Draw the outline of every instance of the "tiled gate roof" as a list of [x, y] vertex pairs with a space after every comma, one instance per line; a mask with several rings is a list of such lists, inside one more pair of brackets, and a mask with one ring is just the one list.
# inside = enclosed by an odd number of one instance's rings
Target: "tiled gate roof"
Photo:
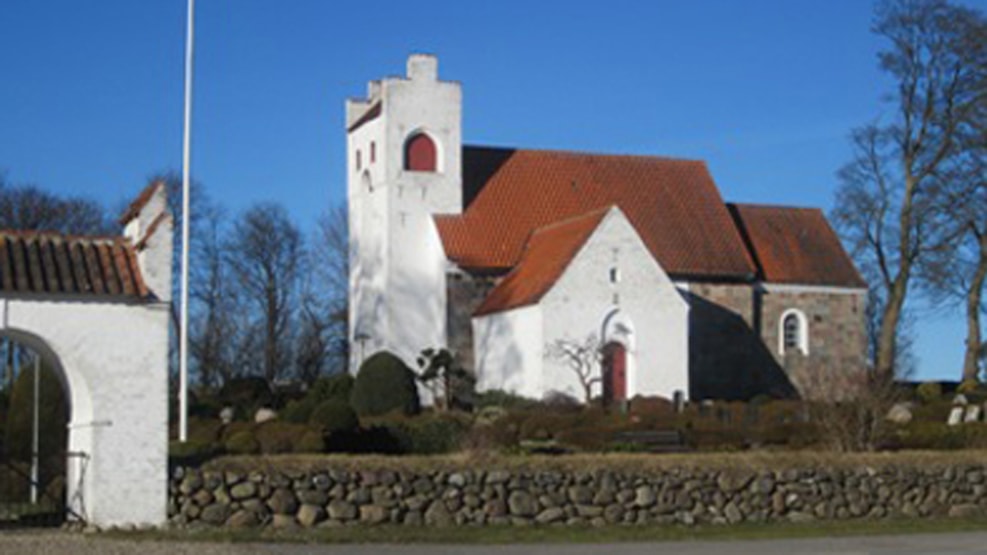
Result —
[[13, 231], [0, 231], [0, 294], [45, 295], [84, 295], [105, 298], [109, 300], [136, 300], [148, 297], [149, 293], [141, 275], [133, 245], [124, 237], [101, 237], [69, 236], [51, 232]]

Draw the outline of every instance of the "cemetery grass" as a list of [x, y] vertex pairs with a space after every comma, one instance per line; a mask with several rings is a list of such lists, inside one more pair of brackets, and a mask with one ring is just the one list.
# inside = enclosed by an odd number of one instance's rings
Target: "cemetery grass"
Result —
[[148, 531], [129, 531], [113, 530], [89, 537], [123, 539], [143, 541], [189, 541], [219, 543], [296, 543], [385, 544], [417, 543], [456, 544], [665, 542], [670, 541], [722, 541], [866, 536], [970, 532], [987, 532], [987, 521], [982, 518], [960, 519], [937, 518], [839, 521], [822, 521], [806, 523], [775, 523], [685, 527], [681, 526], [654, 526], [620, 525], [600, 527], [535, 526], [523, 527], [511, 526], [407, 527], [390, 525], [281, 530], [257, 529], [235, 530], [219, 528], [175, 529]]

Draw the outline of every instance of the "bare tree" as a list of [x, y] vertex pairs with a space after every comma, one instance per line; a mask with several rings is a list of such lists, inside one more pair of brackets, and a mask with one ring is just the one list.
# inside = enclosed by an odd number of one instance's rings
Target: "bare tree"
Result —
[[256, 321], [262, 347], [261, 372], [270, 385], [285, 373], [291, 362], [291, 348], [290, 325], [294, 316], [300, 275], [304, 266], [304, 247], [301, 233], [289, 218], [284, 208], [276, 203], [259, 203], [241, 214], [235, 222], [227, 250], [230, 264], [243, 290], [244, 299], [256, 309], [258, 314]]
[[76, 235], [94, 235], [111, 233], [115, 230], [108, 217], [105, 208], [94, 200], [82, 197], [62, 197], [49, 193], [34, 185], [10, 184], [0, 173], [0, 228], [20, 230], [52, 231]]
[[323, 310], [323, 305], [310, 291], [306, 291], [302, 296], [299, 308], [297, 343], [295, 351], [297, 375], [304, 383], [313, 384], [317, 378], [325, 372], [331, 349], [331, 339], [328, 331], [332, 325], [332, 316]]
[[982, 336], [981, 316], [987, 308], [984, 301], [984, 290], [987, 283], [987, 154], [987, 143], [982, 142], [958, 160], [953, 170], [943, 176], [953, 194], [962, 199], [947, 225], [952, 231], [953, 240], [947, 249], [938, 252], [924, 260], [921, 274], [932, 295], [934, 304], [961, 305], [965, 313], [966, 326], [965, 351], [962, 372], [962, 380], [977, 380], [983, 369], [984, 340]]
[[189, 343], [190, 353], [194, 361], [200, 385], [210, 387], [223, 385], [234, 376], [240, 329], [236, 291], [230, 282], [233, 278], [224, 249], [224, 230], [222, 211], [214, 206], [204, 206], [198, 217], [201, 221], [191, 259]]
[[603, 352], [599, 340], [595, 334], [590, 334], [581, 341], [565, 339], [559, 339], [549, 344], [546, 348], [546, 357], [564, 364], [572, 370], [579, 382], [584, 392], [584, 402], [588, 404], [592, 401], [593, 391], [595, 385], [602, 382], [602, 368]]
[[349, 244], [347, 214], [345, 205], [339, 204], [334, 206], [320, 216], [311, 242], [310, 255], [311, 266], [309, 290], [319, 311], [326, 350], [326, 363], [331, 370], [345, 369], [349, 352], [348, 335], [349, 263]]
[[901, 0], [880, 2], [873, 31], [889, 40], [891, 46], [879, 55], [881, 68], [895, 78], [897, 85], [890, 97], [895, 113], [890, 123], [874, 123], [853, 132], [854, 159], [840, 171], [841, 185], [837, 193], [834, 219], [863, 265], [873, 267], [879, 297], [883, 300], [874, 363], [877, 374], [886, 378], [894, 375], [899, 327], [911, 283], [920, 260], [930, 252], [943, 248], [946, 227], [942, 226], [950, 210], [940, 202], [942, 194], [937, 176], [946, 162], [960, 150], [962, 138], [983, 98], [982, 75], [967, 39], [969, 22], [983, 20], [979, 12], [955, 6], [943, 0]]

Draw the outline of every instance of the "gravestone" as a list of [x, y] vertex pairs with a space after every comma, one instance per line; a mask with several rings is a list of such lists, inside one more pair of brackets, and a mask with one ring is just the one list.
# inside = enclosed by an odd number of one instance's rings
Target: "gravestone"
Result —
[[950, 411], [947, 422], [948, 426], [953, 426], [957, 425], [961, 423], [963, 417], [964, 409], [962, 406], [954, 406]]
[[965, 412], [964, 417], [964, 423], [974, 423], [980, 421], [981, 408], [977, 405], [968, 405]]

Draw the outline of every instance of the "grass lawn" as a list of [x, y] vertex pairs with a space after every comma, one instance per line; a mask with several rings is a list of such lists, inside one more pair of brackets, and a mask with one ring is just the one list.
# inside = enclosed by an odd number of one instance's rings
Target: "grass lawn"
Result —
[[139, 532], [112, 531], [96, 536], [149, 541], [255, 542], [328, 543], [394, 543], [494, 544], [517, 543], [597, 543], [708, 540], [747, 540], [869, 535], [898, 535], [903, 534], [987, 531], [987, 519], [901, 519], [897, 520], [867, 520], [802, 523], [747, 524], [735, 526], [698, 526], [690, 528], [679, 526], [630, 526], [584, 527], [546, 526], [514, 527], [510, 526], [433, 528], [390, 526], [323, 528], [299, 530], [236, 530], [203, 528], [191, 530], [170, 530]]

